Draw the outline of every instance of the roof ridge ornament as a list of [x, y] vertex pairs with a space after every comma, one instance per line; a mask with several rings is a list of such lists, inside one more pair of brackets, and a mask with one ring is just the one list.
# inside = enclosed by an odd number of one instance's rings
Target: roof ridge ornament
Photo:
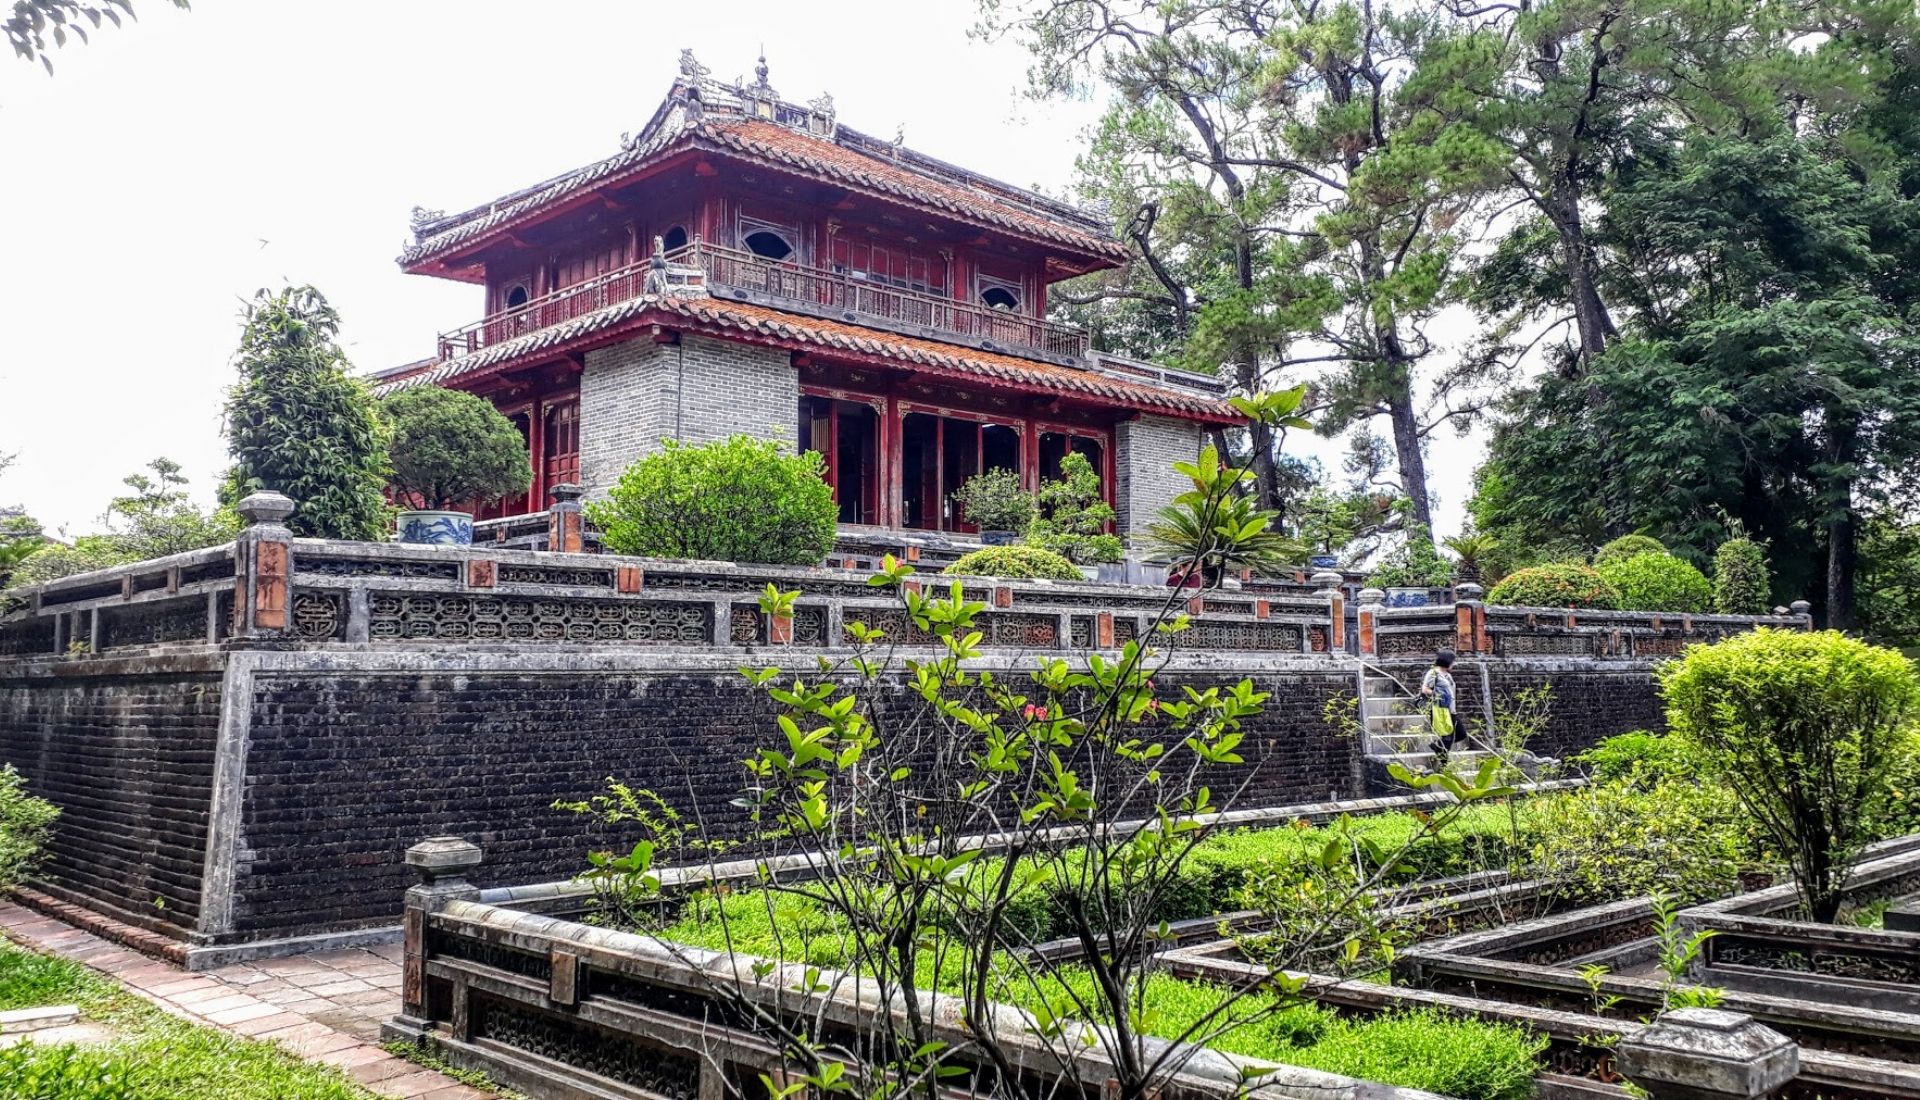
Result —
[[679, 73], [693, 81], [703, 80], [710, 73], [710, 69], [698, 62], [691, 48], [682, 48], [679, 57]]

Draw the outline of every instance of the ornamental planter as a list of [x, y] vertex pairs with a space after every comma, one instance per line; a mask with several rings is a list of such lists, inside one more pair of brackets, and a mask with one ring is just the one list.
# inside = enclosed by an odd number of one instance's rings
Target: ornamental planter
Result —
[[1019, 536], [1017, 532], [1006, 530], [983, 530], [979, 532], [980, 542], [986, 546], [1002, 546], [1018, 544]]
[[410, 510], [399, 513], [396, 522], [397, 540], [403, 543], [419, 545], [471, 546], [473, 535], [473, 515], [465, 512], [437, 510]]
[[1425, 587], [1401, 587], [1395, 586], [1387, 589], [1385, 606], [1392, 608], [1424, 607], [1429, 605], [1429, 590]]

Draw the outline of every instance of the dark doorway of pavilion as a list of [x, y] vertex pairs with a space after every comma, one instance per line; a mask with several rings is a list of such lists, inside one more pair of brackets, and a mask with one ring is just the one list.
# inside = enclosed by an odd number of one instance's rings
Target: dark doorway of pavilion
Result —
[[910, 528], [956, 531], [975, 531], [979, 528], [967, 522], [951, 498], [968, 478], [989, 470], [1002, 469], [1022, 472], [1021, 435], [1014, 427], [917, 411], [902, 418], [902, 525]]
[[818, 451], [826, 461], [826, 481], [833, 487], [841, 524], [879, 524], [880, 475], [877, 411], [866, 404], [820, 397], [804, 397], [801, 402], [799, 428], [801, 449]]

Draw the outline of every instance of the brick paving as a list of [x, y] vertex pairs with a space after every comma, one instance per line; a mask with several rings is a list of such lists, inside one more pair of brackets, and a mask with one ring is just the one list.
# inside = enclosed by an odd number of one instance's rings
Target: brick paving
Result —
[[234, 965], [192, 974], [15, 904], [0, 902], [0, 935], [32, 950], [81, 962], [114, 978], [126, 988], [171, 1013], [242, 1036], [277, 1042], [302, 1058], [335, 1066], [375, 1093], [396, 1100], [485, 1100], [493, 1095], [384, 1052], [379, 1045], [379, 1024], [399, 1011], [400, 944], [334, 951]]

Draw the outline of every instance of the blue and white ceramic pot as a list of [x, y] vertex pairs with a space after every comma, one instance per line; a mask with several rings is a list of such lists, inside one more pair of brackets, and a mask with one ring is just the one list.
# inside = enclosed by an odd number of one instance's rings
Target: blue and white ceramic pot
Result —
[[473, 538], [473, 518], [470, 513], [432, 510], [402, 511], [397, 518], [398, 540], [403, 543], [421, 545], [470, 546]]

